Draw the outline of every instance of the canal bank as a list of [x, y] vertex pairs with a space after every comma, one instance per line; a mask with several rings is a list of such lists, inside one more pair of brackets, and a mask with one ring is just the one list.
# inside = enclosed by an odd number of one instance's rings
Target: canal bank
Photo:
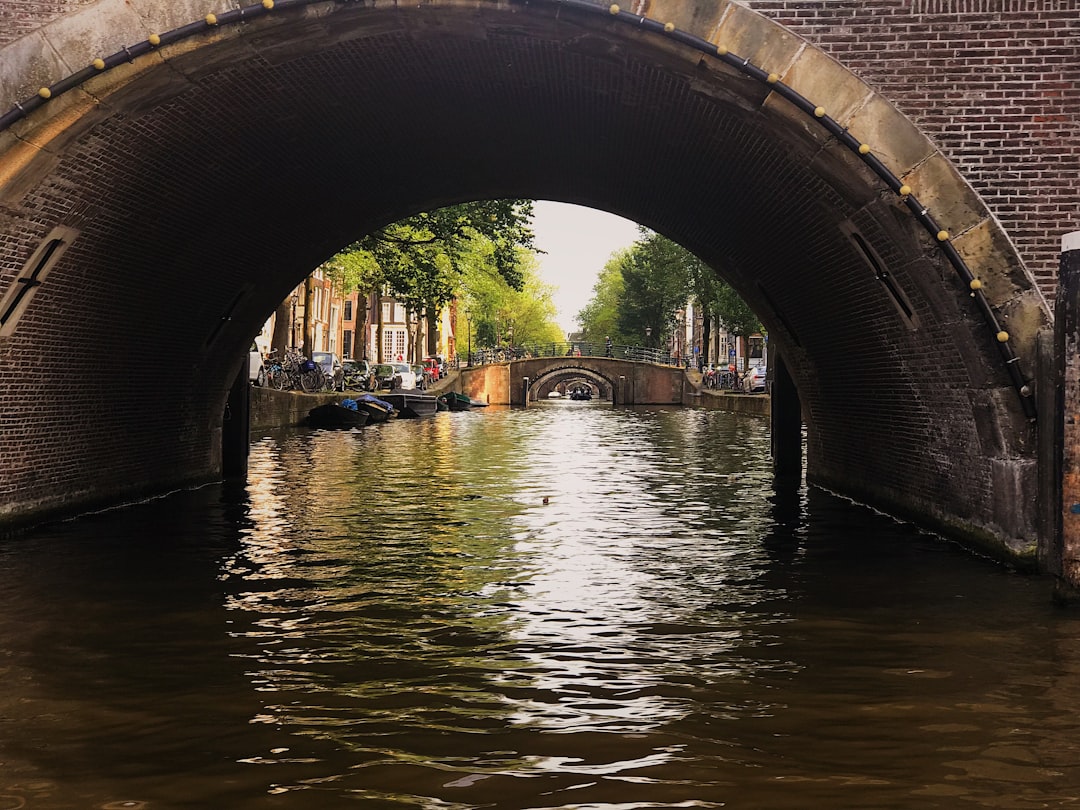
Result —
[[693, 370], [687, 370], [684, 377], [682, 404], [687, 407], [704, 408], [710, 410], [720, 410], [769, 418], [771, 414], [771, 396], [765, 393], [751, 394], [722, 389], [706, 388], [702, 383], [702, 374]]
[[[346, 396], [357, 396], [364, 392], [328, 392], [309, 394], [297, 391], [281, 391], [264, 387], [252, 387], [250, 402], [250, 428], [253, 432], [304, 424], [309, 411], [316, 406], [339, 401]], [[719, 410], [768, 418], [771, 411], [771, 398], [765, 394], [746, 394], [702, 388], [688, 373], [681, 402], [684, 406], [712, 410]], [[449, 390], [460, 391], [459, 375], [456, 369], [430, 387], [425, 393], [437, 395]]]
[[[340, 402], [343, 398], [359, 396], [366, 392], [359, 391], [327, 392], [309, 394], [298, 391], [282, 391], [265, 387], [252, 386], [250, 397], [250, 431], [264, 431], [276, 428], [303, 425], [310, 409], [324, 404]], [[454, 388], [457, 371], [452, 372], [430, 387], [425, 393], [437, 395]]]

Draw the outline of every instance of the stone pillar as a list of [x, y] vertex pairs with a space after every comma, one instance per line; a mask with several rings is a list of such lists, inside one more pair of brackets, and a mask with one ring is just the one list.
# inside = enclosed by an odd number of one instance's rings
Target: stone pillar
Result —
[[1060, 565], [1057, 572], [1064, 584], [1077, 592], [1080, 587], [1080, 230], [1065, 235], [1063, 239], [1055, 314], [1055, 354], [1062, 378], [1061, 407], [1057, 412], [1055, 422], [1060, 425], [1061, 446], [1061, 500]]
[[529, 403], [530, 387], [530, 377], [522, 377], [522, 407], [527, 408]]
[[774, 475], [777, 480], [796, 481], [801, 480], [802, 470], [802, 428], [801, 403], [797, 389], [780, 352], [774, 352], [773, 372], [774, 376], [771, 393], [771, 426]]
[[222, 473], [224, 477], [238, 477], [246, 475], [250, 441], [250, 382], [248, 378], [248, 358], [245, 352], [242, 364], [229, 392], [224, 411], [222, 429]]

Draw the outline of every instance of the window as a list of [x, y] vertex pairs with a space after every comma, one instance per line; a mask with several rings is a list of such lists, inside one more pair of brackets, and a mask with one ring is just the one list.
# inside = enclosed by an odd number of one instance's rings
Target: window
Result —
[[353, 302], [350, 298], [344, 301], [344, 311], [343, 320], [348, 321], [353, 321]]
[[5, 293], [0, 301], [0, 337], [9, 336], [14, 330], [17, 322], [44, 281], [49, 272], [79, 233], [76, 229], [60, 226], [53, 229], [28, 260], [19, 275]]
[[343, 357], [351, 357], [351, 350], [353, 342], [353, 334], [352, 330], [347, 329], [343, 331], [343, 342], [342, 353]]

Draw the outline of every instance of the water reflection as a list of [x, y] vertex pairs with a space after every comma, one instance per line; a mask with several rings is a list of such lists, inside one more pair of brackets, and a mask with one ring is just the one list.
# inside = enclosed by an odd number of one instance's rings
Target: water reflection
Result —
[[255, 442], [247, 487], [202, 490], [44, 530], [0, 548], [0, 660], [7, 688], [0, 698], [0, 808], [148, 807], [599, 808], [676, 807], [1026, 807], [1063, 805], [1080, 797], [1076, 619], [1051, 609], [1045, 587], [815, 489], [772, 489], [763, 421], [719, 413], [660, 409], [629, 411], [566, 401], [523, 411], [488, 409], [349, 432], [290, 431]]

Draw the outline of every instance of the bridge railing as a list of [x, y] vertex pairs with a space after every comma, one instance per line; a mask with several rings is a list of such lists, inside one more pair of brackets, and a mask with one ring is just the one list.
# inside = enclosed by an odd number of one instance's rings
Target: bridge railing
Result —
[[531, 358], [554, 357], [605, 357], [674, 366], [686, 365], [683, 361], [666, 350], [640, 346], [620, 345], [613, 344], [609, 346], [603, 342], [574, 341], [559, 343], [537, 343], [501, 348], [484, 348], [473, 351], [471, 361], [473, 365], [482, 365]]

